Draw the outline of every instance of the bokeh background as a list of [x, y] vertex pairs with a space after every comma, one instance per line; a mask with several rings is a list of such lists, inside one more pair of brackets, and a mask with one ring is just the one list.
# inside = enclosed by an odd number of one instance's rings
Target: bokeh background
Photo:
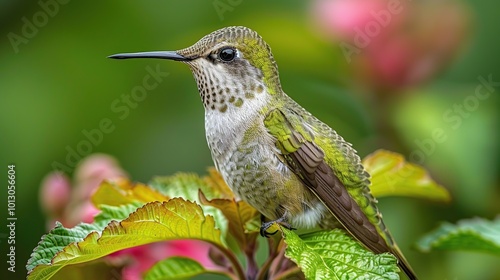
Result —
[[[387, 223], [410, 262], [422, 279], [499, 279], [499, 258], [471, 252], [437, 252], [426, 254], [412, 250], [412, 243], [443, 221], [454, 221], [479, 216], [491, 219], [500, 213], [498, 124], [499, 116], [500, 68], [499, 5], [495, 0], [431, 1], [361, 0], [269, 1], [222, 0], [206, 1], [94, 1], [44, 0], [38, 1], [0, 0], [0, 160], [3, 182], [7, 179], [7, 164], [15, 164], [17, 173], [16, 206], [16, 273], [7, 272], [6, 185], [0, 190], [0, 254], [2, 279], [24, 279], [26, 274], [24, 267], [31, 252], [46, 230], [46, 218], [39, 202], [39, 190], [43, 178], [58, 166], [71, 178], [78, 159], [92, 153], [105, 153], [115, 157], [133, 180], [145, 182], [157, 175], [168, 175], [180, 171], [203, 173], [212, 163], [204, 137], [203, 109], [191, 74], [185, 65], [168, 61], [148, 60], [115, 61], [107, 59], [108, 55], [120, 52], [179, 49], [190, 45], [209, 32], [225, 26], [244, 25], [258, 31], [271, 46], [279, 66], [283, 88], [293, 98], [345, 137], [364, 156], [379, 148], [395, 151], [428, 168], [434, 178], [452, 192], [453, 202], [446, 205], [406, 198], [382, 198], [379, 204]], [[126, 101], [148, 73], [148, 67], [169, 74], [138, 100]], [[99, 129], [104, 119], [106, 131], [90, 145], [86, 135]]]

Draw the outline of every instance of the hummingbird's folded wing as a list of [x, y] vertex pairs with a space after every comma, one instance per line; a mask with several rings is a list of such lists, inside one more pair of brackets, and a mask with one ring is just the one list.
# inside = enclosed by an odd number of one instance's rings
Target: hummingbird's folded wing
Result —
[[[288, 167], [300, 178], [304, 185], [312, 191], [349, 233], [366, 247], [375, 253], [389, 252], [396, 256], [399, 265], [410, 279], [418, 279], [385, 227], [380, 214], [375, 204], [375, 200], [370, 193], [367, 175], [361, 165], [359, 158], [349, 144], [327, 126], [314, 119], [321, 127], [314, 131], [314, 125], [309, 124], [300, 115], [293, 111], [284, 112], [279, 109], [274, 109], [267, 114], [264, 123], [269, 132], [276, 140], [276, 146], [281, 152], [280, 156]], [[324, 148], [330, 152], [337, 151], [335, 157], [344, 157], [344, 159], [331, 159], [332, 155], [326, 156]], [[344, 182], [349, 183], [350, 191]], [[349, 175], [345, 173], [354, 173], [354, 177]], [[345, 159], [351, 155], [351, 161]], [[323, 139], [318, 139], [319, 132]], [[311, 121], [312, 116], [306, 115]], [[361, 178], [357, 180], [353, 178]]]
[[314, 143], [314, 135], [307, 132], [307, 128], [303, 127], [300, 123], [292, 123], [278, 108], [269, 113], [265, 121], [265, 124], [270, 134], [276, 138], [276, 145], [279, 149], [286, 165], [301, 179], [305, 186], [311, 190], [329, 210], [349, 233], [371, 250], [377, 253], [388, 252], [390, 251], [384, 239], [381, 237], [376, 228], [370, 221], [358, 204], [351, 196], [346, 188], [335, 174], [333, 170], [326, 162], [324, 151]]

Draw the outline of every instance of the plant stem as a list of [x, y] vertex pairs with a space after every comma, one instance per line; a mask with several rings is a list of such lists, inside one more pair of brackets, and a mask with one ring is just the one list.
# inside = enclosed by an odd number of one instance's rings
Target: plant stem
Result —
[[255, 279], [259, 271], [258, 266], [255, 259], [256, 243], [256, 239], [254, 239], [254, 241], [247, 245], [247, 246], [244, 251], [247, 263], [247, 278], [250, 279]]
[[301, 271], [299, 267], [293, 267], [289, 269], [282, 272], [275, 276], [274, 280], [286, 279], [288, 277], [295, 274], [300, 274], [301, 272]]
[[280, 236], [278, 241], [277, 242], [276, 238], [268, 238], [269, 252], [268, 258], [266, 260], [262, 266], [258, 274], [256, 279], [259, 280], [264, 280], [269, 271], [270, 268], [273, 263], [278, 255], [279, 251], [278, 248], [280, 244], [281, 240]]
[[245, 274], [242, 268], [242, 267], [234, 253], [226, 248], [222, 247], [221, 245], [215, 244], [214, 244], [228, 259], [232, 266], [236, 274], [234, 279], [246, 279]]

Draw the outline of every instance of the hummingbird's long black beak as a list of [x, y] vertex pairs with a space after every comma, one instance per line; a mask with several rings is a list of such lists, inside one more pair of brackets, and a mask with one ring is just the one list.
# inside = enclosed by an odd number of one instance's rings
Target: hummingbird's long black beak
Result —
[[116, 54], [108, 56], [108, 58], [119, 59], [143, 58], [150, 58], [165, 59], [177, 61], [189, 61], [193, 59], [191, 58], [185, 57], [181, 55], [174, 51], [154, 51], [150, 52], [127, 53]]

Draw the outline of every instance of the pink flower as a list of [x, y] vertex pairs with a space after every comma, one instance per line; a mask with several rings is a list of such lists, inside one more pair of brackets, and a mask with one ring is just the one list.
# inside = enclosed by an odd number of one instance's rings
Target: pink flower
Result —
[[76, 185], [75, 190], [77, 196], [81, 199], [86, 199], [90, 197], [103, 180], [112, 180], [129, 176], [123, 171], [116, 160], [111, 156], [103, 154], [93, 154], [82, 160], [75, 171]]
[[61, 215], [65, 207], [69, 203], [71, 189], [70, 182], [68, 178], [65, 174], [58, 172], [54, 172], [49, 174], [43, 179], [40, 190], [40, 202], [41, 206], [47, 214], [53, 217]]
[[85, 200], [78, 203], [67, 209], [67, 211], [65, 214], [65, 218], [63, 222], [62, 222], [65, 227], [73, 227], [80, 223], [93, 223], [95, 215], [97, 215], [100, 211], [94, 206], [90, 200]]
[[112, 156], [101, 154], [95, 154], [87, 157], [80, 162], [75, 171], [76, 179], [72, 189], [69, 178], [65, 174], [58, 172], [52, 172], [45, 177], [42, 183], [40, 191], [40, 204], [50, 217], [51, 222], [46, 225], [51, 229], [54, 225], [54, 221], [60, 221], [66, 227], [73, 227], [81, 222], [92, 223], [94, 216], [100, 211], [91, 203], [90, 198], [93, 193], [104, 179], [111, 180], [127, 177], [126, 172], [122, 170], [117, 161]]
[[353, 69], [358, 81], [363, 81], [370, 87], [376, 91], [383, 90], [390, 93], [398, 89], [406, 88], [424, 83], [434, 77], [448, 65], [456, 56], [469, 32], [469, 10], [459, 2], [454, 0], [432, 1], [374, 0], [315, 0], [313, 4], [312, 11], [315, 21], [328, 38], [332, 39], [347, 61]]
[[336, 38], [348, 38], [353, 37], [356, 27], [361, 28], [365, 27], [369, 21], [374, 20], [372, 13], [384, 9], [386, 5], [386, 1], [360, 0], [316, 0], [313, 5], [313, 15], [315, 20], [324, 31], [327, 34]]

